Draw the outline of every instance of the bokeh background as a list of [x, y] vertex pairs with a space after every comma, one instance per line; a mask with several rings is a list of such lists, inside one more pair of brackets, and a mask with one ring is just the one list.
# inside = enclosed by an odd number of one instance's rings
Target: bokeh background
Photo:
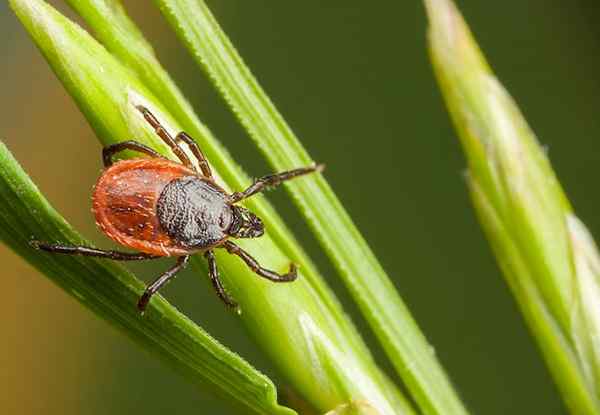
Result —
[[[327, 177], [393, 279], [473, 414], [565, 414], [565, 409], [504, 282], [474, 216], [462, 177], [465, 163], [435, 83], [425, 49], [426, 20], [420, 0], [367, 2], [356, 0], [334, 1], [207, 1], [237, 47], [314, 158], [328, 164]], [[0, 414], [229, 414], [227, 407], [211, 396], [197, 391], [73, 300], [5, 247], [0, 245], [2, 300], [0, 304]], [[548, 153], [577, 211], [596, 236], [600, 237], [600, 194], [597, 180], [600, 174], [600, 32], [596, 23], [600, 17], [595, 1], [535, 0], [460, 0], [458, 4], [500, 78], [516, 98]], [[75, 226], [102, 246], [110, 245], [95, 228], [90, 211], [90, 191], [100, 171], [100, 147], [90, 129], [4, 1], [0, 7], [0, 135], [53, 204]], [[270, 169], [149, 1], [124, 2], [203, 118], [249, 173], [259, 177]], [[164, 294], [222, 341], [277, 379], [277, 374], [199, 277], [184, 273]], [[371, 336], [318, 245], [283, 191], [269, 194], [334, 287], [371, 344]], [[149, 280], [156, 271], [134, 266], [141, 277]], [[373, 347], [379, 361], [389, 371], [379, 348]], [[61, 1], [50, 2], [72, 16]]]

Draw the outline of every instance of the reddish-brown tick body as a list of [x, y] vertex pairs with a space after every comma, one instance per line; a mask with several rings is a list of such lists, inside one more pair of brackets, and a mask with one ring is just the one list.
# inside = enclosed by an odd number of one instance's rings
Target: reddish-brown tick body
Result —
[[209, 178], [200, 176], [194, 171], [179, 163], [164, 159], [136, 159], [119, 161], [109, 167], [98, 180], [93, 195], [93, 210], [98, 225], [106, 235], [118, 243], [142, 252], [159, 256], [180, 256], [207, 249], [220, 244], [228, 237], [226, 232], [232, 221], [232, 213], [227, 194]]
[[[283, 274], [264, 268], [248, 253], [231, 241], [230, 238], [255, 238], [264, 235], [263, 222], [252, 212], [236, 203], [290, 179], [322, 170], [323, 166], [318, 165], [296, 169], [260, 178], [242, 192], [227, 193], [215, 183], [209, 164], [202, 152], [193, 139], [181, 131], [174, 139], [148, 109], [140, 106], [137, 108], [156, 133], [178, 158], [180, 162], [170, 161], [148, 146], [132, 140], [113, 144], [103, 149], [103, 161], [106, 168], [96, 184], [93, 195], [93, 210], [98, 225], [107, 236], [118, 243], [138, 251], [134, 253], [42, 242], [35, 240], [31, 241], [32, 246], [48, 252], [104, 258], [121, 261], [149, 260], [167, 256], [177, 256], [177, 262], [146, 288], [138, 303], [139, 310], [144, 311], [153, 295], [187, 265], [190, 255], [201, 251], [208, 262], [210, 280], [219, 296], [229, 307], [237, 307], [236, 303], [229, 297], [220, 281], [214, 249], [221, 248], [243, 260], [257, 275], [275, 282], [288, 282], [296, 279], [296, 267], [292, 263], [288, 272]], [[113, 156], [124, 150], [135, 151], [149, 157], [118, 161], [113, 161]], [[195, 155], [195, 165], [184, 149], [183, 145]]]

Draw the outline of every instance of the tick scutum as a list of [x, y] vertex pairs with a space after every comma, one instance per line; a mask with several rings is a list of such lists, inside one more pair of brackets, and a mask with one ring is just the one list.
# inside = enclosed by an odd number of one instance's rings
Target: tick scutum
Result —
[[199, 250], [217, 245], [228, 237], [226, 230], [230, 227], [232, 220], [232, 210], [227, 201], [228, 195], [211, 181], [195, 176], [186, 176], [171, 181], [164, 188], [157, 202], [157, 215], [162, 228], [171, 237], [187, 248]]

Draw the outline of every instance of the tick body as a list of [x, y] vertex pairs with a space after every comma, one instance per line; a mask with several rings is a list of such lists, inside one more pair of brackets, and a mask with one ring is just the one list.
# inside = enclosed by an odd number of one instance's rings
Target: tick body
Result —
[[[213, 250], [219, 248], [224, 248], [230, 253], [238, 256], [258, 275], [275, 282], [288, 282], [296, 279], [296, 268], [292, 263], [288, 273], [280, 274], [264, 268], [253, 258], [229, 239], [234, 238], [253, 238], [261, 236], [264, 232], [263, 222], [250, 211], [236, 204], [244, 199], [287, 180], [323, 169], [322, 164], [263, 177], [257, 180], [246, 190], [229, 194], [215, 182], [207, 161], [193, 140], [183, 132], [172, 138], [153, 115], [145, 107], [138, 107], [146, 120], [179, 158], [180, 162], [168, 160], [149, 147], [134, 141], [126, 141], [103, 148], [103, 160], [106, 168], [94, 187], [93, 210], [98, 226], [112, 240], [137, 252], [106, 251], [82, 246], [70, 246], [32, 241], [34, 247], [49, 252], [100, 257], [116, 260], [147, 260], [170, 256], [178, 257], [176, 264], [148, 286], [138, 303], [138, 309], [143, 312], [153, 295], [187, 265], [190, 254], [203, 253], [209, 264], [209, 274], [213, 285], [220, 298], [230, 307], [238, 306], [226, 293], [219, 279], [218, 269]], [[134, 150], [148, 157], [113, 162], [113, 155], [124, 150]], [[197, 166], [190, 160], [180, 143], [185, 143], [196, 158]]]
[[98, 181], [93, 194], [93, 210], [98, 225], [106, 235], [118, 243], [142, 252], [159, 256], [180, 256], [208, 249], [226, 241], [233, 218], [232, 207], [228, 202], [229, 196], [211, 179], [199, 176], [193, 171], [182, 165], [165, 159], [133, 159], [120, 161], [109, 167]]

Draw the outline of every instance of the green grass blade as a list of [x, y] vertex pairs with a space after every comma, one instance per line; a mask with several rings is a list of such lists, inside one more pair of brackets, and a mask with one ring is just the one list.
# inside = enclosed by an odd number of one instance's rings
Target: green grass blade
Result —
[[81, 244], [87, 244], [49, 204], [9, 152], [5, 145], [0, 143], [0, 238], [11, 248], [85, 306], [123, 332], [154, 355], [164, 360], [193, 383], [198, 384], [204, 390], [209, 389], [243, 409], [243, 413], [293, 415], [294, 411], [279, 406], [276, 401], [276, 390], [270, 379], [260, 373], [240, 357], [219, 343], [199, 327], [162, 299], [157, 298], [142, 319], [136, 309], [135, 304], [144, 289], [144, 284], [122, 267], [111, 262], [72, 256], [58, 256], [39, 252], [29, 246], [29, 240], [34, 239]]
[[[94, 31], [101, 42], [123, 65], [133, 70], [144, 83], [169, 111], [180, 124], [197, 142], [225, 183], [232, 189], [244, 189], [251, 183], [251, 179], [246, 175], [205, 125], [200, 121], [179, 89], [157, 59], [152, 47], [135, 24], [128, 16], [119, 0], [66, 0], [70, 5], [86, 22]], [[309, 258], [301, 248], [283, 221], [263, 195], [257, 195], [243, 203], [262, 218], [270, 236], [291, 260], [301, 265], [304, 275], [313, 289], [320, 293], [322, 300], [327, 302], [331, 313], [339, 313], [339, 305], [326, 284]], [[347, 335], [355, 339], [356, 347], [360, 349], [362, 343], [348, 320], [342, 319], [341, 323], [348, 323]]]
[[161, 102], [193, 138], [200, 144], [205, 155], [222, 175], [222, 179], [233, 188], [240, 188], [248, 185], [250, 180], [233, 160], [228, 152], [215, 138], [209, 129], [200, 121], [189, 103], [159, 62], [150, 43], [146, 40], [140, 30], [128, 16], [120, 1], [114, 0], [66, 0], [69, 5], [86, 21], [104, 47], [125, 66], [133, 70], [143, 83]]
[[515, 103], [495, 77], [455, 5], [449, 0], [425, 0], [430, 22], [429, 40], [432, 62], [448, 108], [460, 137], [469, 165], [468, 181], [477, 213], [510, 287], [541, 350], [567, 405], [574, 414], [600, 414], [600, 345], [598, 341], [600, 334], [600, 261], [596, 246], [582, 223], [576, 218], [543, 150]]
[[[466, 412], [427, 342], [383, 269], [326, 181], [321, 177], [301, 182], [290, 182], [287, 187], [333, 261], [373, 330], [423, 412], [430, 414], [462, 414]], [[254, 78], [202, 0], [155, 0], [172, 27], [207, 73], [241, 122], [275, 169], [281, 170], [312, 163], [313, 161]]]
[[[231, 293], [241, 305], [240, 319], [294, 389], [322, 413], [351, 400], [365, 400], [384, 414], [411, 414], [412, 410], [400, 393], [379, 370], [352, 326], [333, 297], [328, 297], [329, 291], [320, 290], [305, 274], [305, 264], [301, 263], [299, 279], [291, 284], [275, 284], [256, 277], [240, 260], [220, 251], [217, 254], [224, 282]], [[172, 156], [167, 148], [156, 137], [135, 108], [139, 104], [149, 107], [171, 133], [182, 131], [181, 125], [144, 83], [141, 77], [124, 65], [80, 28], [40, 0], [12, 0], [11, 4], [58, 77], [77, 103], [104, 145], [133, 138], [150, 146], [168, 156]], [[271, 228], [268, 234], [257, 240], [238, 242], [262, 263], [278, 271], [287, 269], [291, 258], [270, 238]], [[191, 266], [198, 274], [206, 278], [202, 259], [197, 259]], [[219, 179], [226, 175], [221, 170], [216, 169]], [[271, 223], [276, 223], [276, 219], [264, 218]]]

